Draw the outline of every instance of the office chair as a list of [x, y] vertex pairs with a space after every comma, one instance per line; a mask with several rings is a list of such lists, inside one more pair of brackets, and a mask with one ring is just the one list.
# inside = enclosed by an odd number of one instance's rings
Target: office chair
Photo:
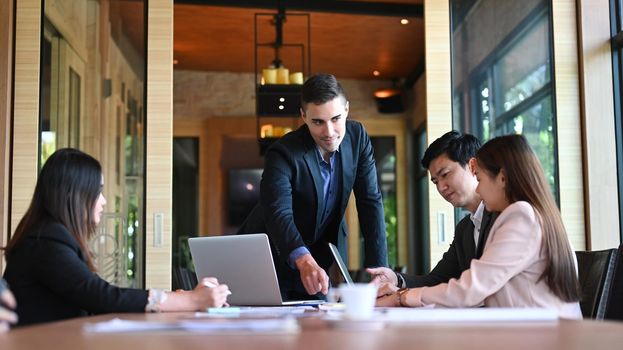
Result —
[[609, 296], [608, 299], [605, 312], [605, 319], [612, 320], [623, 320], [623, 244], [621, 244], [618, 249], [616, 263], [612, 280], [610, 284]]
[[578, 264], [578, 276], [582, 292], [582, 298], [580, 305], [584, 318], [599, 319], [604, 319], [606, 315], [606, 311], [609, 299], [611, 287], [619, 254], [619, 250], [615, 249], [609, 249], [598, 251], [576, 251], [576, 255]]
[[197, 279], [196, 274], [187, 268], [183, 267], [174, 267], [172, 273], [173, 271], [173, 290], [181, 289], [184, 290], [192, 290], [197, 284]]

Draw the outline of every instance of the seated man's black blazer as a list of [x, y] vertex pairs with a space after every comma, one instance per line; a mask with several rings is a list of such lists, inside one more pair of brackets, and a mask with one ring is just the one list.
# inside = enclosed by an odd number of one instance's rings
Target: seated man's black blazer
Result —
[[144, 290], [119, 288], [109, 284], [88, 268], [78, 242], [61, 223], [51, 222], [43, 225], [38, 229], [28, 233], [8, 257], [4, 276], [17, 300], [18, 326], [65, 319], [92, 314], [119, 312], [144, 312], [149, 292]]
[[405, 280], [406, 287], [413, 288], [427, 286], [433, 286], [442, 283], [447, 283], [450, 279], [454, 278], [458, 279], [464, 270], [469, 269], [472, 259], [481, 258], [485, 244], [491, 228], [499, 213], [488, 212], [485, 208], [483, 215], [477, 249], [474, 240], [474, 226], [468, 214], [456, 225], [454, 238], [448, 250], [432, 271], [426, 275], [411, 275], [401, 274]]

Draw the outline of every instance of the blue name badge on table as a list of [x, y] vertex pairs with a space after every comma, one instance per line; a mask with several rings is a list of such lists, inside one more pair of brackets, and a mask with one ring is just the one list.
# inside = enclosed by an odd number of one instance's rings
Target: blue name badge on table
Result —
[[312, 306], [300, 306], [287, 306], [277, 307], [273, 306], [265, 307], [235, 307], [213, 308], [209, 308], [204, 312], [198, 312], [194, 314], [196, 318], [206, 317], [209, 318], [226, 318], [230, 317], [234, 318], [238, 317], [267, 318], [289, 316], [302, 316], [307, 311], [317, 311], [319, 308]]

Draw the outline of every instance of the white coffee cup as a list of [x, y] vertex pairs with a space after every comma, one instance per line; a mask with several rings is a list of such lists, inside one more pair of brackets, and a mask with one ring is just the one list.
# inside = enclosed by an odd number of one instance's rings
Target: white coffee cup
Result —
[[344, 315], [346, 319], [361, 320], [369, 319], [372, 317], [377, 293], [377, 287], [372, 284], [355, 283], [351, 285], [343, 284], [333, 291], [333, 297], [340, 298], [342, 303], [346, 305]]

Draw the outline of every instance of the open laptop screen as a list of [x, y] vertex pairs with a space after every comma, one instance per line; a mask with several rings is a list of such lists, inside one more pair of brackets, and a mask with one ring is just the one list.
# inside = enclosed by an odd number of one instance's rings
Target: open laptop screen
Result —
[[227, 284], [232, 293], [228, 298], [228, 302], [232, 305], [251, 306], [261, 306], [307, 304], [318, 304], [325, 301], [319, 300], [291, 301], [286, 302], [282, 301], [276, 273], [273, 262], [269, 241], [266, 234], [248, 234], [244, 235], [202, 237], [189, 238], [189, 244], [193, 261], [199, 281], [205, 277], [216, 277], [220, 283]]
[[346, 265], [341, 257], [341, 256], [337, 248], [334, 244], [328, 242], [330, 250], [342, 276], [344, 283], [351, 285], [353, 284], [353, 281], [349, 273]]

